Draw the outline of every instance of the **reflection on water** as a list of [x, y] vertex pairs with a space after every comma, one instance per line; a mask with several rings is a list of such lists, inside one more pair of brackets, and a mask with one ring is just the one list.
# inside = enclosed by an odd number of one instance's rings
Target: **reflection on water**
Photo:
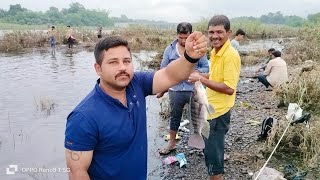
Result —
[[[93, 65], [95, 63], [93, 52], [63, 53], [57, 51], [55, 56], [52, 56], [48, 50], [47, 53], [34, 52], [29, 54], [11, 55], [0, 55], [0, 115], [1, 119], [0, 124], [0, 179], [67, 179], [67, 174], [63, 172], [55, 173], [35, 173], [29, 172], [21, 173], [21, 167], [30, 168], [34, 167], [41, 168], [62, 168], [66, 167], [64, 157], [64, 134], [66, 117], [71, 111], [87, 94], [94, 86], [98, 77], [95, 72]], [[154, 139], [158, 138], [157, 131], [159, 119], [159, 105], [154, 97], [148, 97], [148, 128], [152, 133], [149, 134], [149, 149], [149, 167], [148, 171], [152, 171], [160, 164], [160, 160], [153, 155], [157, 147]], [[138, 59], [135, 56], [145, 60], [156, 53], [143, 51], [133, 56], [136, 69], [142, 70], [138, 63]], [[6, 169], [10, 165], [18, 165], [18, 172], [14, 175], [6, 175]], [[45, 111], [41, 110], [41, 106], [50, 107], [55, 104], [49, 114]]]

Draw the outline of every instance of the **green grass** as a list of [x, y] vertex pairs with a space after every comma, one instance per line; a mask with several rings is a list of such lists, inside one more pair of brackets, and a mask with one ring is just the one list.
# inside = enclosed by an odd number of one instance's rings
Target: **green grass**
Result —
[[16, 24], [0, 22], [0, 30], [44, 30], [48, 29], [48, 25], [26, 25]]

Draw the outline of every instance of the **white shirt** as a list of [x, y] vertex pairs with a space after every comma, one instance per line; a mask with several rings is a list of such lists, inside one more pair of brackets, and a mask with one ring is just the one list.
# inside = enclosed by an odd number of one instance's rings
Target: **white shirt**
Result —
[[277, 57], [277, 58], [270, 60], [267, 65], [264, 73], [267, 77], [266, 78], [267, 80], [273, 87], [277, 85], [280, 85], [288, 81], [288, 77], [287, 68], [286, 62], [280, 57]]
[[232, 39], [234, 40], [231, 40], [231, 44], [233, 48], [235, 48], [239, 53], [239, 48], [240, 46], [239, 41], [235, 40], [237, 39]]

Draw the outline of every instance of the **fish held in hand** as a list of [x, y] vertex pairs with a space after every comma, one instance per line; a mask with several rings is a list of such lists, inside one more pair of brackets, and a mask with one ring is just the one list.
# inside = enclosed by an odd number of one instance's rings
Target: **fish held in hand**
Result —
[[214, 113], [214, 108], [209, 104], [205, 89], [201, 82], [200, 81], [196, 81], [194, 86], [194, 90], [193, 95], [192, 95], [190, 104], [191, 110], [191, 123], [193, 127], [193, 133], [190, 137], [188, 141], [188, 146], [193, 147], [199, 149], [204, 149], [205, 145], [202, 135], [207, 138], [209, 137], [210, 130], [210, 126], [208, 121], [207, 120], [208, 114], [210, 114]]

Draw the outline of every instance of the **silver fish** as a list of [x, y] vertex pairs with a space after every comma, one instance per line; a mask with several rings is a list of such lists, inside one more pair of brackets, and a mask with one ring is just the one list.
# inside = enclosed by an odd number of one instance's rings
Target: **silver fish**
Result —
[[191, 108], [191, 123], [193, 127], [193, 133], [190, 137], [188, 141], [188, 146], [193, 147], [199, 149], [204, 149], [205, 145], [202, 135], [207, 138], [209, 137], [210, 130], [210, 126], [208, 120], [207, 122], [207, 118], [208, 114], [210, 114], [214, 113], [214, 108], [209, 104], [205, 89], [201, 82], [200, 81], [196, 81], [194, 85], [194, 90], [193, 95], [192, 95], [190, 104]]

